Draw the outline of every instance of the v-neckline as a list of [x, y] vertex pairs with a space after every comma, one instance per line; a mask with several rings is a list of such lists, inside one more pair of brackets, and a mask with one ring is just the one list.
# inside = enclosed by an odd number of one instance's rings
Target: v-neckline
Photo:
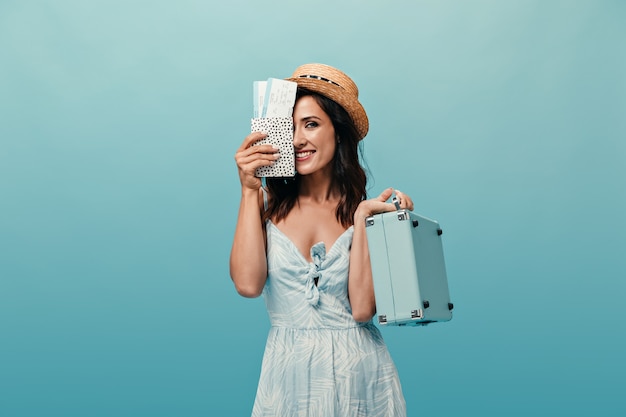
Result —
[[[304, 262], [308, 265], [313, 262], [309, 260], [300, 250], [291, 239], [291, 238], [284, 233], [281, 229], [270, 220], [266, 221], [273, 226], [278, 232], [291, 246]], [[347, 233], [353, 229], [352, 225], [341, 233], [332, 244], [325, 252], [327, 257], [334, 250], [338, 243]], [[309, 249], [309, 256], [311, 251], [315, 246], [323, 243], [326, 247], [325, 242], [321, 241], [312, 245]]]

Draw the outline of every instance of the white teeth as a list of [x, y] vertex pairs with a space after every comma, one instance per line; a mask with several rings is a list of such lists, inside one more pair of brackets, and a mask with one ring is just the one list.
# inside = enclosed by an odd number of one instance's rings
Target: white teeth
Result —
[[296, 155], [297, 158], [303, 158], [308, 156], [314, 153], [313, 151], [308, 151], [304, 152], [297, 152]]

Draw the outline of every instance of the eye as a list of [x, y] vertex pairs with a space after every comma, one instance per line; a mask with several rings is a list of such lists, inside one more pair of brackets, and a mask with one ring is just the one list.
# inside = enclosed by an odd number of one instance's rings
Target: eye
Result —
[[313, 121], [309, 121], [307, 122], [306, 122], [305, 126], [306, 128], [310, 128], [317, 127], [318, 125], [318, 123]]

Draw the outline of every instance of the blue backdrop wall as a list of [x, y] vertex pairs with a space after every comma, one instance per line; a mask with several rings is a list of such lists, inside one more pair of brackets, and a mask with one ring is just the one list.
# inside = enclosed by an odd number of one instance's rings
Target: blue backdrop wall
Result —
[[235, 293], [228, 274], [228, 258], [240, 192], [233, 154], [250, 128], [252, 80], [289, 76], [299, 63], [322, 62], [339, 67], [355, 78], [372, 125], [363, 147], [372, 178], [371, 195], [391, 185], [412, 195], [418, 212], [441, 222], [455, 319], [423, 328], [381, 329], [400, 372], [410, 416], [433, 415], [523, 416], [528, 415], [609, 416], [626, 414], [623, 304], [626, 293], [626, 28], [626, 3], [616, 0], [530, 1], [378, 1], [256, 2], [156, 1], [2, 0], [0, 8], [0, 415], [13, 417], [58, 416], [246, 416], [251, 411], [268, 324], [262, 299], [243, 299]]

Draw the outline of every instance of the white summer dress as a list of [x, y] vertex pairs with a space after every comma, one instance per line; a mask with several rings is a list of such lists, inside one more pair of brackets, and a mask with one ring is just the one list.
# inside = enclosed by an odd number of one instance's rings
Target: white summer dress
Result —
[[372, 322], [360, 323], [353, 319], [347, 291], [350, 247], [354, 228], [347, 229], [327, 252], [323, 241], [311, 247], [312, 262], [307, 261], [297, 248], [270, 220], [266, 224], [268, 276], [263, 292], [271, 324], [264, 354], [258, 387], [252, 413], [252, 417], [406, 417], [405, 403], [396, 368], [379, 331]]

